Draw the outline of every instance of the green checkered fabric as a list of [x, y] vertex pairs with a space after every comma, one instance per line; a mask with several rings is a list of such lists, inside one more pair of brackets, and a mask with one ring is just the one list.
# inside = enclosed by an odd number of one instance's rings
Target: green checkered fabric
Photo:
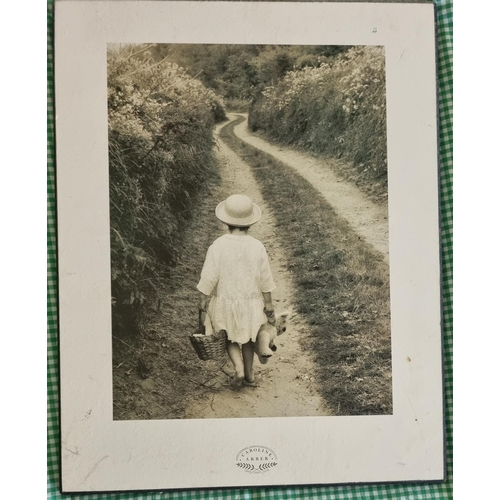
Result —
[[404, 499], [409, 500], [452, 500], [452, 257], [452, 97], [452, 37], [453, 21], [452, 0], [437, 0], [438, 74], [439, 87], [440, 151], [441, 174], [440, 179], [442, 252], [444, 350], [445, 410], [447, 440], [447, 482], [438, 484], [414, 484], [363, 486], [287, 487], [282, 488], [187, 491], [143, 493], [75, 495], [61, 495], [59, 488], [59, 456], [58, 373], [56, 228], [54, 163], [55, 153], [53, 95], [53, 11], [52, 0], [49, 0], [48, 11], [48, 293], [48, 348], [47, 359], [48, 393], [48, 498], [153, 500], [158, 499], [174, 499], [197, 500], [208, 499], [255, 500], [259, 499], [368, 500]]

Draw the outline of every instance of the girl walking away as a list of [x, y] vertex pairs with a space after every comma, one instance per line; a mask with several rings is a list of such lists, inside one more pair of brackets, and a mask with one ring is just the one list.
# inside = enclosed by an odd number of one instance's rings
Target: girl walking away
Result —
[[254, 383], [253, 363], [254, 359], [254, 345], [259, 329], [268, 321], [274, 324], [275, 320], [271, 293], [275, 288], [266, 250], [262, 243], [248, 234], [249, 228], [261, 218], [261, 210], [250, 198], [244, 195], [237, 194], [231, 196], [217, 206], [216, 211], [217, 218], [226, 224], [229, 232], [215, 240], [208, 250], [197, 288], [200, 293], [199, 308], [207, 313], [215, 331], [226, 330], [228, 338], [227, 351], [236, 372], [230, 381], [233, 387]]

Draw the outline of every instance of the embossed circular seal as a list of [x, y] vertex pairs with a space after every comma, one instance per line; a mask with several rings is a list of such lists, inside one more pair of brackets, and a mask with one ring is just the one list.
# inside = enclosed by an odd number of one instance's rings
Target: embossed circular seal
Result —
[[246, 448], [245, 448], [238, 453], [236, 457], [236, 466], [250, 474], [263, 474], [267, 472], [278, 465], [278, 461], [276, 453], [272, 449], [262, 446], [251, 446]]

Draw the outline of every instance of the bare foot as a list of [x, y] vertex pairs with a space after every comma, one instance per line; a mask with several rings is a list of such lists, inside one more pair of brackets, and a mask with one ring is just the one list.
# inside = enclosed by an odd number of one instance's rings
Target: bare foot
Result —
[[244, 381], [247, 384], [254, 384], [255, 382], [254, 371], [253, 369], [247, 374], [245, 374]]
[[235, 374], [232, 378], [231, 376], [230, 383], [231, 387], [236, 388], [234, 387], [239, 387], [241, 386], [244, 379], [245, 378], [243, 373], [235, 373]]
[[253, 387], [258, 387], [258, 385], [256, 381], [254, 380], [250, 381], [245, 379], [243, 380], [243, 384], [244, 386]]

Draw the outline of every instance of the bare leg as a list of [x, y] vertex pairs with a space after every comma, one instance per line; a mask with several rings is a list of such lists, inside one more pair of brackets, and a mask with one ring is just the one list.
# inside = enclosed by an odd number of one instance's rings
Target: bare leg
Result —
[[247, 343], [242, 345], [242, 349], [244, 368], [244, 375], [246, 382], [253, 383], [254, 381], [253, 360], [254, 362], [254, 344], [251, 340]]
[[244, 378], [244, 368], [240, 348], [238, 343], [228, 342], [227, 347], [228, 356], [233, 364], [235, 370], [235, 374], [231, 381], [231, 385], [236, 386], [240, 385]]

